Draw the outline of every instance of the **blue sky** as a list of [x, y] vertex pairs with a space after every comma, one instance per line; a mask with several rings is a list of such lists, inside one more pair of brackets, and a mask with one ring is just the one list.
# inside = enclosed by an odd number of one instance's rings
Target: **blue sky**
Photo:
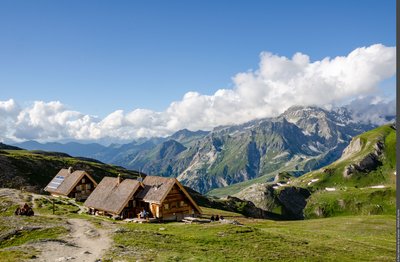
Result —
[[117, 109], [130, 110], [137, 108], [146, 108], [158, 111], [166, 109], [172, 101], [180, 100], [187, 91], [195, 91], [210, 96], [218, 89], [232, 87], [232, 78], [236, 73], [258, 68], [260, 52], [265, 51], [290, 57], [297, 52], [307, 53], [312, 61], [327, 57], [344, 56], [356, 48], [378, 43], [388, 46], [395, 46], [395, 1], [188, 1], [13, 1], [0, 2], [0, 100], [14, 99], [21, 104], [29, 104], [36, 100], [47, 101], [59, 100], [69, 108], [89, 114], [103, 117]]
[[240, 124], [254, 119], [277, 116], [292, 105], [340, 106], [350, 102], [354, 105], [383, 103], [374, 114], [373, 121], [379, 121], [381, 112], [394, 111], [395, 83], [396, 59], [395, 38], [395, 1], [368, 0], [358, 1], [266, 1], [262, 0], [242, 1], [237, 0], [199, 1], [172, 0], [168, 1], [56, 1], [40, 0], [34, 1], [2, 0], [0, 4], [0, 128], [0, 141], [20, 141], [31, 139], [42, 141], [129, 141], [141, 137], [166, 136], [183, 128], [209, 130], [219, 125]]

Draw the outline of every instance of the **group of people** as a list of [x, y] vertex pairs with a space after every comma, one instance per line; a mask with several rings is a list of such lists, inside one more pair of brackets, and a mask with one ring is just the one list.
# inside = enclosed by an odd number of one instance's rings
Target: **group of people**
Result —
[[144, 208], [139, 214], [139, 218], [144, 219], [150, 218], [149, 217], [149, 212], [147, 212]]
[[34, 215], [34, 212], [32, 208], [26, 203], [24, 205], [17, 208], [14, 213], [15, 215], [19, 215], [32, 216]]
[[222, 216], [216, 215], [215, 218], [213, 214], [210, 219], [211, 221], [215, 221], [224, 220], [224, 217], [221, 215]]

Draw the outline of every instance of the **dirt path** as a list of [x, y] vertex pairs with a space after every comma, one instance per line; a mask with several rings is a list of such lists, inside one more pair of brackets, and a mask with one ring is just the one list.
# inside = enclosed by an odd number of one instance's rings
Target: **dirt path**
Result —
[[46, 242], [38, 244], [36, 247], [42, 251], [41, 253], [35, 261], [91, 261], [89, 262], [96, 261], [102, 257], [107, 249], [111, 247], [112, 242], [110, 235], [111, 227], [100, 229], [93, 226], [90, 222], [83, 219], [69, 219], [67, 223], [70, 228], [70, 233], [64, 240], [67, 242]]

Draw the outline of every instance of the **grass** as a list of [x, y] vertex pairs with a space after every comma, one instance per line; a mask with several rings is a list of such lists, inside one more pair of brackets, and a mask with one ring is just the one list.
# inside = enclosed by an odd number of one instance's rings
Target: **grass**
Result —
[[381, 189], [365, 188], [360, 189], [354, 188], [347, 188], [331, 192], [325, 191], [318, 191], [312, 194], [310, 198], [307, 201], [307, 205], [304, 211], [306, 218], [326, 217], [348, 215], [371, 215], [380, 214], [395, 215], [396, 213], [395, 209], [396, 203], [396, 191], [394, 187], [390, 187]]
[[3, 240], [0, 244], [0, 249], [12, 246], [19, 246], [29, 242], [41, 240], [46, 239], [56, 239], [59, 235], [67, 233], [67, 231], [64, 227], [60, 226], [56, 227], [54, 227], [35, 230], [29, 230], [20, 232], [16, 234], [14, 234], [9, 238]]
[[202, 213], [202, 217], [209, 218], [213, 215], [215, 216], [216, 215], [223, 216], [226, 218], [233, 218], [244, 217], [243, 215], [238, 213], [222, 210], [210, 208], [205, 207], [201, 207]]
[[21, 251], [23, 250], [0, 250], [0, 262], [5, 262], [22, 261], [36, 258], [36, 254], [38, 254], [34, 251], [30, 250]]
[[53, 214], [53, 200], [54, 202], [54, 215], [68, 215], [72, 213], [76, 213], [78, 212], [80, 208], [79, 207], [73, 200], [65, 198], [65, 199], [61, 198], [57, 198], [53, 197], [55, 198], [40, 198], [35, 200], [35, 204], [36, 204], [41, 214]]
[[107, 255], [115, 260], [122, 259], [128, 261], [144, 260], [149, 261], [339, 261], [393, 261], [396, 253], [395, 224], [395, 216], [363, 216], [361, 217], [343, 217], [301, 221], [286, 221], [248, 220], [244, 226], [229, 225], [217, 223], [184, 225], [180, 223], [158, 224], [130, 224], [122, 225], [122, 230], [114, 236], [115, 246]]

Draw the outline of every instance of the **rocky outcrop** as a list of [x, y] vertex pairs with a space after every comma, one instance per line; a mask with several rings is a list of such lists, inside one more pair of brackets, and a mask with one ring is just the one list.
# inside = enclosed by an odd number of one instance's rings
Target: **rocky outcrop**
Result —
[[344, 160], [348, 158], [361, 151], [362, 147], [361, 140], [362, 139], [358, 138], [354, 140], [344, 149], [341, 159], [342, 160]]
[[290, 219], [304, 219], [304, 209], [307, 203], [307, 199], [311, 194], [307, 189], [296, 187], [285, 187], [278, 193], [277, 197], [278, 201], [282, 204], [282, 214], [285, 218]]
[[281, 219], [281, 216], [267, 211], [260, 208], [256, 207], [256, 205], [250, 201], [243, 200], [236, 197], [228, 196], [226, 200], [225, 199], [225, 203], [228, 208], [228, 210], [232, 210], [233, 212], [237, 212], [249, 217], [257, 218], [270, 219]]
[[275, 208], [279, 206], [279, 203], [277, 203], [275, 195], [275, 191], [273, 185], [264, 183], [258, 183], [250, 186], [244, 189], [238, 193], [234, 195], [234, 196], [247, 201], [250, 201], [255, 204], [255, 206], [266, 211], [271, 211]]
[[[363, 173], [367, 173], [371, 171], [376, 170], [382, 163], [380, 159], [380, 155], [381, 156], [384, 149], [384, 143], [380, 141], [379, 141], [373, 146], [374, 150], [373, 152], [368, 154], [360, 160], [355, 163], [349, 165], [344, 168], [343, 175], [344, 178], [348, 178], [352, 176], [352, 174], [357, 173], [355, 172]], [[352, 155], [347, 155], [345, 159], [350, 157]], [[360, 139], [359, 138], [355, 141], [359, 141]]]
[[274, 183], [287, 183], [290, 179], [294, 178], [294, 176], [287, 172], [281, 172], [277, 174], [274, 178], [273, 184]]
[[303, 211], [307, 203], [306, 200], [312, 194], [307, 189], [291, 186], [277, 182], [278, 183], [266, 183], [254, 184], [244, 189], [234, 196], [246, 201], [250, 201], [258, 208], [267, 212], [271, 212], [275, 209], [281, 207], [283, 219], [304, 219], [304, 215]]

